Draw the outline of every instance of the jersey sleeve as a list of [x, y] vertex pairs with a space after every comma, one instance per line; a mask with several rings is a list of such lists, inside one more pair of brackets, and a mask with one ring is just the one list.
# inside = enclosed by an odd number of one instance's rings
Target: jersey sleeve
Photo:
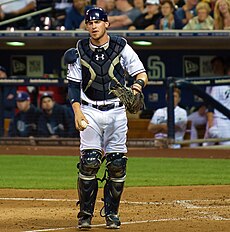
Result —
[[121, 53], [122, 59], [121, 61], [122, 65], [127, 72], [133, 77], [138, 74], [144, 72], [145, 72], [145, 68], [144, 68], [143, 64], [136, 53], [131, 47], [130, 45], [126, 44], [126, 45], [122, 51]]
[[80, 63], [80, 59], [78, 58], [75, 63], [71, 64], [68, 64], [67, 79], [68, 80], [70, 80], [76, 82], [81, 82], [82, 80], [82, 71]]
[[162, 109], [157, 109], [154, 114], [151, 120], [151, 123], [154, 124], [160, 124], [167, 123], [167, 117], [165, 113], [165, 109], [161, 108]]

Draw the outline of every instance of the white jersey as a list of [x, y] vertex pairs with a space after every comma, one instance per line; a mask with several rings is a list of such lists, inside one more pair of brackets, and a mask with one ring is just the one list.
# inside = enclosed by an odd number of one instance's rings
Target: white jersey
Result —
[[[175, 110], [174, 108], [175, 120], [175, 125], [180, 127], [181, 130], [175, 132], [175, 140], [183, 140], [184, 135], [186, 130], [187, 122], [187, 114], [186, 110], [178, 106], [176, 106]], [[151, 120], [151, 123], [154, 124], [158, 124], [167, 123], [167, 107], [163, 107], [165, 108], [158, 109], [154, 114]], [[159, 133], [155, 135], [155, 138], [159, 139], [160, 138], [167, 138], [167, 134], [161, 133]]]
[[[219, 102], [228, 109], [230, 109], [230, 85], [226, 86], [214, 86], [211, 91], [211, 96]], [[217, 117], [227, 119], [227, 117], [217, 110], [215, 108], [214, 113], [214, 117]]]
[[[121, 58], [120, 62], [122, 67], [127, 71], [129, 75], [133, 77], [138, 74], [146, 71], [143, 65], [138, 56], [131, 47], [130, 45], [126, 44], [120, 54]], [[67, 79], [73, 81], [77, 82], [81, 82], [82, 80], [82, 70], [80, 60], [80, 56], [74, 64], [69, 64], [68, 66], [68, 70]], [[98, 105], [105, 104], [109, 104], [115, 101], [118, 101], [115, 99], [111, 99], [103, 101], [93, 101], [90, 99], [81, 91], [81, 96], [82, 100], [84, 100], [92, 104], [96, 104]], [[108, 43], [107, 43], [102, 46], [100, 46], [104, 48], [108, 47]], [[98, 48], [97, 47], [91, 44], [90, 46], [96, 48]]]
[[[217, 110], [215, 108], [213, 117], [213, 126], [216, 130], [217, 136], [216, 134], [216, 138], [230, 138], [230, 119], [229, 119], [223, 114]], [[212, 87], [211, 93], [210, 93], [213, 98], [215, 99], [228, 109], [230, 109], [230, 85], [225, 85], [227, 86], [216, 86]], [[224, 145], [230, 145], [230, 140], [228, 141], [219, 142], [219, 144]], [[206, 130], [205, 138], [210, 137], [209, 134], [209, 130]], [[202, 145], [206, 146], [208, 145], [212, 145], [212, 143], [205, 143]]]

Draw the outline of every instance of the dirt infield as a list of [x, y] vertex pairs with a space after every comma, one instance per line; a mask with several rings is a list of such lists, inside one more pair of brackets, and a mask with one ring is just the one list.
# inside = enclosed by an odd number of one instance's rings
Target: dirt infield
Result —
[[[169, 232], [191, 232], [214, 232], [229, 231], [230, 225], [230, 186], [189, 186], [187, 187], [156, 187], [126, 188], [123, 195], [120, 207], [120, 216], [122, 221], [122, 225], [120, 231], [131, 232], [153, 232], [151, 231]], [[0, 191], [0, 232], [20, 232], [31, 231], [35, 232], [56, 231], [70, 232], [79, 231], [76, 227], [76, 190], [63, 190], [59, 191], [41, 190], [16, 190], [6, 189]], [[104, 219], [99, 214], [102, 204], [101, 199], [102, 195], [102, 191], [100, 188], [96, 205], [95, 214], [91, 231], [106, 231]]]
[[[200, 186], [166, 187], [155, 187], [125, 188], [120, 207], [120, 215], [122, 223], [120, 231], [129, 232], [183, 232], [228, 232], [230, 227], [230, 185], [225, 185], [221, 186]], [[77, 226], [76, 215], [78, 208], [76, 208], [77, 195], [76, 190], [28, 190], [0, 189], [0, 232], [41, 232], [56, 231], [71, 232], [78, 231]], [[201, 158], [221, 158], [230, 159], [230, 149], [182, 149], [178, 150], [145, 148], [129, 148], [129, 156], [168, 157]], [[9, 146], [1, 146], [0, 154], [49, 155], [79, 155], [79, 151], [74, 147], [59, 147]], [[94, 218], [92, 231], [105, 231], [104, 217], [103, 219], [99, 213], [102, 206], [102, 189], [99, 189]]]

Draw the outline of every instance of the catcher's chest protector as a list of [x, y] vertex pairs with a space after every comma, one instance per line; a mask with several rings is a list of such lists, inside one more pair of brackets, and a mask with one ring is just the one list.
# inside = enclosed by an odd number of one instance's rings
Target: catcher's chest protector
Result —
[[82, 67], [82, 84], [83, 90], [88, 97], [93, 100], [103, 100], [110, 99], [116, 97], [112, 94], [109, 94], [110, 88], [118, 82], [124, 85], [125, 83], [125, 76], [124, 71], [120, 63], [120, 53], [123, 49], [126, 44], [126, 42], [123, 38], [119, 37], [110, 37], [109, 47], [105, 50], [104, 48], [96, 48], [94, 52], [89, 45], [89, 39], [84, 39], [78, 42], [78, 50], [80, 55]]

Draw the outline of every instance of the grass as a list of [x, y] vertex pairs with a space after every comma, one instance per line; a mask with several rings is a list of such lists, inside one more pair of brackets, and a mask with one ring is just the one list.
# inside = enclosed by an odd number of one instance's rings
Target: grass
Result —
[[[156, 186], [201, 185], [219, 185], [230, 184], [230, 160], [226, 159], [197, 159], [175, 158], [135, 158], [131, 157], [128, 161], [127, 170], [127, 177], [126, 186]], [[71, 156], [22, 156], [0, 155], [0, 188], [12, 188], [35, 189], [74, 189], [76, 186], [77, 172], [76, 165], [79, 158]], [[103, 175], [105, 163], [99, 171], [98, 177], [102, 177]]]

